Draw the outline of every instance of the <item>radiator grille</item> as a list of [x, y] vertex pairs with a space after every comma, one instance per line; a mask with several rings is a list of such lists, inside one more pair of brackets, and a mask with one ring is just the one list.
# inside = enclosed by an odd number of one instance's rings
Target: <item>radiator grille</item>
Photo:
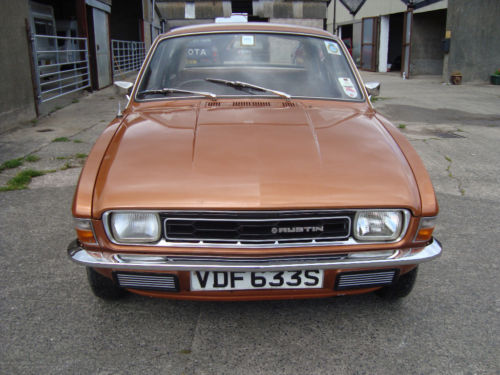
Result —
[[176, 276], [167, 274], [163, 275], [159, 274], [146, 274], [132, 273], [116, 272], [114, 275], [115, 280], [120, 287], [124, 288], [148, 290], [171, 291], [178, 291], [178, 280]]
[[337, 278], [336, 290], [341, 290], [361, 288], [383, 286], [392, 284], [394, 280], [397, 275], [397, 270], [382, 270], [378, 271], [352, 272], [340, 274]]
[[335, 240], [345, 240], [349, 238], [351, 218], [347, 216], [332, 216], [307, 213], [303, 214], [282, 215], [279, 213], [258, 215], [243, 214], [213, 215], [198, 215], [180, 217], [176, 215], [164, 217], [164, 228], [167, 241], [178, 242], [229, 243], [240, 244], [263, 244], [309, 242], [323, 242]]

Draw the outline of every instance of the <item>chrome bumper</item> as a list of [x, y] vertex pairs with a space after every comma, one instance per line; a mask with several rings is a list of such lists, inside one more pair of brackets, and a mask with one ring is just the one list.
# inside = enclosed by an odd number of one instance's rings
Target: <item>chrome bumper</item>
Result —
[[117, 270], [179, 271], [254, 271], [306, 270], [311, 269], [341, 269], [364, 268], [397, 267], [407, 265], [413, 265], [432, 260], [441, 255], [442, 247], [435, 238], [432, 243], [418, 251], [407, 250], [403, 251], [395, 251], [392, 255], [384, 257], [353, 257], [355, 253], [347, 254], [323, 256], [305, 256], [257, 258], [203, 257], [146, 255], [142, 254], [118, 254], [90, 251], [80, 247], [76, 240], [68, 245], [68, 255], [75, 262], [81, 265], [94, 268], [105, 268]]

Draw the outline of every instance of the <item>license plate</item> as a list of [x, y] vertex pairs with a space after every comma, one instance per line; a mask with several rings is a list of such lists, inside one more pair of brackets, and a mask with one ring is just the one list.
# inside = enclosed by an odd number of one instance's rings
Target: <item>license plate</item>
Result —
[[191, 291], [197, 291], [249, 290], [262, 289], [299, 289], [322, 288], [323, 284], [323, 270], [298, 270], [296, 271], [276, 271], [254, 272], [212, 271], [191, 271], [190, 275], [191, 281]]

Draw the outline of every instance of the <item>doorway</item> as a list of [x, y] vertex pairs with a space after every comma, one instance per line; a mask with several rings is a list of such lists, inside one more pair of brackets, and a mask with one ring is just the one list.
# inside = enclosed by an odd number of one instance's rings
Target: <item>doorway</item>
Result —
[[92, 78], [92, 89], [100, 89], [110, 85], [112, 81], [111, 74], [111, 62], [110, 47], [109, 22], [108, 13], [101, 9], [87, 6], [87, 15], [89, 44], [89, 48], [94, 58], [91, 58]]
[[401, 71], [402, 42], [403, 26], [404, 20], [403, 13], [398, 13], [396, 14], [391, 14], [389, 17], [389, 40], [387, 62], [388, 66], [388, 70], [393, 71]]
[[98, 89], [111, 85], [111, 75], [110, 68], [111, 62], [110, 58], [109, 37], [109, 22], [107, 13], [97, 8], [93, 8], [94, 35], [95, 41], [96, 59], [98, 82]]

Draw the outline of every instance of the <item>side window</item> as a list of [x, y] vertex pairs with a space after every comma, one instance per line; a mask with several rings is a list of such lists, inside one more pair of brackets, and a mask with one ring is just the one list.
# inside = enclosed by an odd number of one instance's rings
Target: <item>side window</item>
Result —
[[[38, 35], [54, 35], [54, 26], [52, 22], [50, 21], [37, 18], [34, 19], [35, 29], [35, 33]], [[55, 45], [54, 39], [50, 38], [40, 38], [45, 40], [43, 43], [51, 47], [54, 47]]]

